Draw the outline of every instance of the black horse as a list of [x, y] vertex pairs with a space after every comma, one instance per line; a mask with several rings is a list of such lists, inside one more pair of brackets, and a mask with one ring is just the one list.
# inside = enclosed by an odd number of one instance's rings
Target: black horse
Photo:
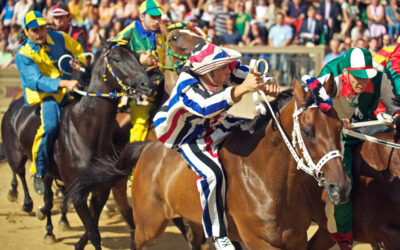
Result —
[[[51, 161], [51, 166], [45, 178], [46, 190], [44, 196], [45, 205], [44, 210], [47, 216], [47, 233], [45, 237], [54, 239], [51, 217], [51, 213], [53, 194], [51, 188], [53, 179], [58, 178], [63, 181], [67, 189], [73, 189], [77, 186], [85, 186], [79, 197], [70, 197], [73, 201], [75, 208], [85, 227], [85, 233], [74, 247], [78, 249], [83, 249], [89, 239], [96, 249], [101, 249], [101, 239], [98, 227], [98, 220], [102, 209], [109, 195], [110, 189], [117, 177], [123, 177], [125, 173], [114, 168], [103, 169], [97, 166], [97, 161], [103, 157], [107, 158], [114, 153], [112, 139], [117, 110], [117, 99], [92, 97], [81, 98], [63, 108], [60, 123], [58, 135], [54, 144]], [[153, 85], [139, 64], [137, 55], [128, 48], [124, 43], [113, 41], [104, 44], [103, 54], [96, 62], [92, 72], [92, 77], [87, 91], [94, 93], [105, 93], [125, 91], [132, 97], [136, 99], [140, 94], [151, 96]], [[3, 119], [2, 126], [2, 136], [5, 148], [5, 152], [10, 165], [14, 172], [20, 176], [25, 192], [28, 196], [25, 178], [25, 163], [31, 156], [31, 151], [34, 137], [40, 122], [39, 106], [25, 108], [23, 99], [19, 99], [11, 104]], [[87, 204], [87, 197], [91, 191], [90, 209]], [[105, 74], [107, 81], [103, 80], [103, 73]]]

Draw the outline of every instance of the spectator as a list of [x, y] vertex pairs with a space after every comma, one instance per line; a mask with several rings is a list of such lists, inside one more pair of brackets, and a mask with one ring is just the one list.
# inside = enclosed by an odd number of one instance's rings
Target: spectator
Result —
[[229, 0], [222, 0], [222, 4], [219, 4], [215, 13], [214, 17], [210, 23], [211, 25], [215, 26], [216, 36], [221, 36], [225, 31], [226, 33], [226, 17], [229, 16], [234, 16], [235, 14], [233, 10], [231, 9], [230, 4], [231, 4]]
[[102, 32], [106, 34], [108, 30], [111, 26], [112, 25], [112, 21], [114, 18], [115, 14], [115, 10], [114, 6], [110, 3], [110, 0], [101, 0], [101, 3], [99, 7], [99, 18], [98, 22], [100, 26], [103, 31]]
[[365, 48], [365, 49], [367, 48], [365, 40], [361, 38], [357, 39], [355, 43], [355, 47], [360, 48]]
[[200, 27], [208, 27], [211, 21], [214, 17], [218, 4], [217, 5], [217, 0], [208, 0], [204, 6], [203, 9], [203, 13], [201, 16], [200, 21], [199, 23]]
[[399, 9], [398, 5], [397, 0], [390, 0], [390, 5], [385, 6], [385, 13], [386, 17], [388, 34], [392, 40], [396, 40], [400, 32], [400, 20]]
[[131, 23], [138, 18], [139, 18], [139, 7], [138, 0], [126, 0], [128, 1], [125, 6], [124, 11], [124, 20], [123, 27], [125, 27]]
[[57, 31], [62, 31], [69, 35], [75, 40], [79, 42], [85, 52], [89, 52], [91, 51], [86, 31], [85, 29], [77, 27], [71, 24], [72, 16], [69, 11], [69, 7], [63, 2], [61, 1], [53, 6], [51, 13], [53, 20], [55, 26]]
[[370, 33], [368, 29], [366, 28], [364, 23], [360, 20], [357, 20], [355, 25], [356, 26], [352, 28], [351, 33], [351, 39], [354, 41], [356, 41], [361, 38], [365, 36], [366, 36], [370, 37]]
[[241, 1], [236, 1], [236, 14], [235, 27], [237, 31], [239, 31], [242, 37], [241, 41], [245, 41], [248, 36], [250, 29], [250, 24], [251, 18], [249, 14], [245, 12], [244, 11], [244, 3]]
[[114, 22], [118, 21], [122, 21], [125, 17], [125, 7], [126, 5], [125, 0], [116, 0], [115, 7], [115, 11]]
[[341, 15], [341, 7], [339, 3], [335, 1], [331, 0], [321, 0], [319, 10], [322, 15], [324, 19], [324, 23], [326, 24], [328, 28], [325, 41], [327, 45], [332, 38], [334, 33], [337, 32], [340, 26], [338, 19]]
[[28, 11], [33, 9], [33, 1], [31, 0], [19, 0], [15, 5], [13, 17], [12, 22], [14, 25], [15, 23], [17, 24], [21, 27], [25, 26], [24, 25], [24, 19], [25, 15]]
[[19, 39], [19, 33], [20, 27], [16, 24], [12, 24], [10, 28], [10, 31], [7, 36], [7, 40], [8, 46], [7, 44], [7, 49], [15, 55], [20, 44]]
[[4, 40], [0, 40], [0, 68], [6, 68], [13, 60], [13, 53], [12, 53], [6, 49], [6, 41]]
[[71, 18], [71, 23], [76, 26], [80, 26], [83, 25], [84, 21], [82, 13], [82, 4], [80, 0], [71, 0], [68, 2], [68, 6]]
[[308, 16], [303, 22], [299, 32], [299, 36], [300, 42], [301, 45], [305, 45], [307, 43], [311, 43], [314, 45], [318, 45], [320, 41], [321, 36], [323, 32], [323, 23], [317, 20], [316, 19], [316, 8], [312, 5], [308, 6], [307, 15]]
[[293, 0], [288, 3], [288, 15], [286, 21], [287, 24], [291, 25], [294, 29], [294, 34], [297, 36], [301, 27], [303, 21], [306, 15], [306, 11], [307, 7], [306, 6], [302, 1], [303, 0]]
[[274, 0], [269, 0], [269, 3], [267, 8], [266, 21], [266, 26], [267, 30], [269, 30], [276, 24], [276, 20], [277, 8]]
[[263, 28], [266, 27], [267, 8], [266, 0], [258, 0], [257, 3], [255, 10], [255, 19], [257, 22], [259, 27]]
[[0, 17], [0, 19], [5, 27], [9, 27], [11, 24], [14, 12], [15, 6], [14, 0], [8, 0], [7, 3], [1, 12]]
[[343, 43], [343, 47], [340, 49], [345, 51], [347, 52], [350, 48], [355, 47], [352, 44], [352, 40], [350, 36], [346, 36]]
[[372, 38], [369, 43], [369, 50], [372, 56], [373, 56], [378, 52], [379, 48], [379, 44], [377, 38]]
[[260, 29], [264, 29], [258, 26], [257, 22], [254, 21], [250, 26], [250, 31], [248, 36], [246, 39], [245, 44], [249, 45], [250, 46], [264, 45], [267, 44], [266, 37], [262, 36], [261, 35]]
[[52, 22], [52, 17], [51, 12], [53, 5], [53, 0], [45, 0], [45, 4], [41, 12], [43, 16], [46, 20], [48, 24], [51, 24]]
[[388, 34], [384, 34], [386, 35], [383, 35], [383, 38], [382, 47], [388, 47], [392, 46], [392, 43], [393, 39], [392, 41], [390, 37]]
[[225, 45], [238, 45], [236, 44], [242, 43], [242, 36], [239, 31], [235, 29], [235, 20], [231, 16], [227, 16], [226, 21], [226, 27], [227, 31], [222, 34], [222, 36]]
[[185, 13], [187, 12], [187, 9], [183, 1], [179, 0], [171, 0], [170, 3], [170, 9], [168, 13], [172, 22], [174, 23], [181, 22], [183, 21]]
[[94, 22], [92, 28], [89, 33], [88, 42], [92, 50], [92, 53], [95, 54], [101, 49], [101, 41], [99, 37], [100, 34], [104, 39], [106, 37], [104, 32], [101, 28], [98, 22]]
[[385, 22], [385, 14], [383, 6], [379, 4], [379, 0], [372, 0], [372, 2], [367, 8], [367, 15], [369, 22], [369, 28], [371, 35], [371, 37], [380, 39], [381, 42], [381, 36], [386, 33]]
[[[289, 45], [293, 37], [293, 32], [292, 28], [284, 23], [284, 17], [283, 13], [279, 12], [276, 17], [277, 24], [272, 27], [269, 33], [268, 42], [269, 46], [276, 47], [283, 47]], [[288, 72], [288, 54], [272, 54], [270, 58], [271, 65], [271, 69], [275, 70], [279, 74], [283, 73], [282, 84], [289, 85]], [[280, 78], [278, 76], [276, 79]]]
[[348, 0], [350, 1], [343, 0], [343, 2], [341, 5], [342, 12], [343, 16], [343, 20], [341, 26], [341, 33], [340, 31], [341, 36], [345, 37], [345, 36], [349, 35], [351, 28], [359, 17], [360, 13], [358, 6], [355, 4], [355, 0]]
[[345, 52], [344, 50], [340, 51], [339, 50], [340, 43], [338, 39], [331, 39], [330, 44], [330, 50], [331, 52], [326, 55], [323, 60], [323, 65], [324, 65], [332, 60], [337, 58], [345, 54]]

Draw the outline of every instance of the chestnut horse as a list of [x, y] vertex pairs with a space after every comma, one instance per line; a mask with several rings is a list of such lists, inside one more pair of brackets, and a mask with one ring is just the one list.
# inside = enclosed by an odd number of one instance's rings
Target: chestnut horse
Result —
[[[380, 247], [387, 249], [400, 249], [400, 150], [366, 141], [358, 146], [354, 153], [352, 170], [354, 180], [352, 192], [353, 206], [353, 226], [354, 240], [369, 243], [376, 249]], [[323, 190], [317, 186], [311, 178], [304, 178], [304, 187], [307, 193], [312, 209], [311, 211], [312, 217], [319, 225], [319, 229], [309, 242], [308, 248], [321, 250], [328, 249], [334, 245], [334, 242], [327, 231], [326, 218], [324, 210], [325, 204]], [[373, 136], [383, 140], [394, 142], [394, 132], [382, 133]]]
[[[50, 161], [49, 173], [45, 177], [45, 192], [44, 197], [47, 220], [47, 233], [45, 237], [54, 239], [51, 221], [51, 213], [53, 194], [51, 188], [53, 178], [61, 178], [68, 190], [67, 195], [73, 202], [75, 208], [85, 227], [85, 233], [74, 247], [78, 249], [83, 249], [89, 239], [96, 249], [101, 249], [101, 239], [98, 227], [98, 220], [102, 209], [109, 195], [111, 186], [116, 179], [125, 176], [125, 172], [112, 168], [101, 168], [97, 162], [113, 153], [112, 140], [118, 101], [107, 97], [97, 97], [87, 96], [75, 101], [64, 107], [62, 111], [58, 134], [54, 144]], [[137, 54], [130, 51], [125, 42], [117, 41], [111, 41], [104, 45], [103, 53], [94, 66], [89, 86], [86, 91], [94, 93], [106, 94], [113, 92], [123, 91], [135, 98], [141, 93], [150, 96], [153, 88], [152, 84], [138, 62]], [[40, 122], [38, 106], [26, 108], [23, 99], [19, 99], [11, 104], [3, 119], [2, 126], [2, 136], [8, 161], [13, 170], [20, 175], [25, 173], [25, 163], [31, 156], [31, 150], [34, 137]], [[90, 209], [86, 199], [91, 192]]]
[[[311, 209], [301, 188], [301, 184], [305, 173], [296, 169], [297, 165], [281, 135], [271, 121], [256, 129], [253, 135], [243, 131], [236, 131], [229, 135], [223, 144], [219, 154], [226, 173], [227, 184], [226, 209], [228, 220], [228, 235], [232, 240], [241, 241], [249, 249], [305, 249], [307, 244], [306, 232], [311, 222], [309, 211]], [[131, 153], [125, 151], [120, 162], [127, 165], [124, 155], [137, 163], [132, 184], [133, 213], [136, 224], [134, 239], [134, 247], [139, 250], [161, 235], [170, 220], [181, 216], [200, 225], [202, 218], [202, 210], [195, 186], [197, 176], [192, 170], [188, 169], [187, 164], [175, 150], [168, 149], [157, 140], [131, 147]], [[280, 112], [279, 119], [284, 133], [290, 135], [295, 126], [299, 125], [297, 136], [303, 138], [305, 148], [298, 145], [294, 146], [301, 155], [309, 154], [311, 162], [320, 161], [317, 165], [316, 170], [312, 170], [313, 175], [324, 187], [333, 203], [340, 204], [346, 201], [351, 188], [350, 181], [343, 169], [341, 157], [333, 157], [322, 166], [320, 160], [333, 153], [339, 156], [341, 123], [334, 108], [325, 114], [312, 104], [313, 99], [309, 91], [305, 92], [302, 85], [295, 79], [293, 92], [294, 98]], [[326, 85], [328, 94], [332, 94], [334, 87], [333, 78]]]

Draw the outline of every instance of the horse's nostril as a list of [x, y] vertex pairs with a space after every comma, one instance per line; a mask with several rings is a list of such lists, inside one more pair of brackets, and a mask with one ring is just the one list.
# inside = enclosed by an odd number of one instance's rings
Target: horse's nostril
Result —
[[331, 184], [330, 183], [328, 187], [330, 191], [335, 191], [337, 189], [337, 185], [332, 183]]

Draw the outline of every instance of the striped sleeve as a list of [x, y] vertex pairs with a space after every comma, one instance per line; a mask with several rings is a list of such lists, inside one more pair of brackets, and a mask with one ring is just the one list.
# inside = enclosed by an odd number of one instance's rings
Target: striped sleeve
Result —
[[392, 83], [395, 93], [395, 94], [400, 95], [400, 45], [398, 45], [391, 55], [390, 54], [388, 64], [385, 72], [389, 75], [388, 76]]

